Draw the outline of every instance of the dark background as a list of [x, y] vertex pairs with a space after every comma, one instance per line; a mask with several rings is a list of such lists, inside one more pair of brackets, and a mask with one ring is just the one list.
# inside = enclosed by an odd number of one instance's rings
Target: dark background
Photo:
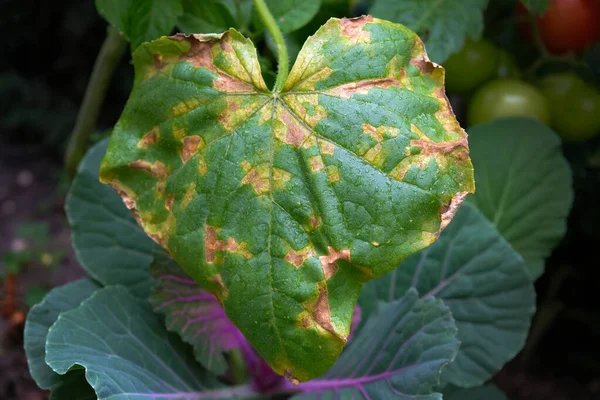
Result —
[[[0, 155], [0, 297], [3, 307], [0, 323], [0, 399], [44, 399], [48, 394], [39, 391], [29, 376], [22, 346], [22, 330], [25, 312], [51, 288], [84, 275], [70, 248], [70, 235], [63, 210], [68, 181], [62, 167], [64, 150], [96, 56], [106, 34], [106, 23], [96, 12], [93, 0], [47, 1], [19, 0], [0, 0]], [[493, 381], [513, 399], [600, 399], [600, 315], [597, 307], [600, 290], [600, 228], [600, 163], [590, 163], [589, 156], [600, 144], [597, 138], [590, 142], [565, 146], [564, 151], [572, 166], [574, 178], [575, 200], [569, 220], [567, 234], [548, 261], [546, 273], [537, 281], [538, 304], [543, 316], [534, 323], [535, 331], [522, 354], [503, 369]], [[132, 85], [133, 72], [128, 57], [123, 57], [111, 84], [92, 140], [97, 141], [106, 136], [122, 110]], [[30, 246], [32, 254], [12, 280], [7, 278], [8, 263], [6, 255], [24, 246]], [[464, 115], [464, 100], [452, 97], [456, 115]], [[519, 62], [528, 62], [526, 53]]]

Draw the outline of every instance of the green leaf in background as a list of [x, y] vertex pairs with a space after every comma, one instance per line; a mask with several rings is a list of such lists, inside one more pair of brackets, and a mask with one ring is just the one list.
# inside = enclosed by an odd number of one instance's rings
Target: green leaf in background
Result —
[[46, 363], [57, 373], [62, 375], [79, 366], [85, 368], [88, 381], [95, 391], [99, 399], [123, 400], [138, 399], [209, 399], [256, 398], [254, 391], [249, 387], [226, 387], [196, 363], [189, 348], [175, 336], [167, 333], [159, 317], [154, 314], [147, 303], [131, 295], [124, 287], [109, 287], [97, 291], [77, 308], [60, 314], [59, 318], [50, 329], [46, 344]]
[[449, 383], [463, 387], [479, 386], [485, 382], [520, 351], [526, 339], [535, 306], [533, 286], [526, 272], [522, 259], [501, 236], [485, 217], [469, 204], [465, 204], [458, 212], [453, 221], [433, 245], [410, 257], [394, 271], [382, 278], [368, 283], [364, 289], [360, 299], [361, 308], [364, 315], [369, 315], [378, 300], [391, 301], [400, 297], [410, 287], [415, 287], [424, 298], [434, 296], [448, 305], [456, 322], [461, 348], [456, 360], [443, 370], [441, 383]]
[[263, 82], [255, 49], [251, 42], [233, 29], [220, 35], [179, 35], [143, 45], [133, 54], [136, 74], [133, 92], [113, 133], [101, 170], [101, 179], [118, 190], [146, 232], [163, 246], [194, 280], [218, 296], [230, 318], [275, 371], [303, 381], [320, 375], [334, 364], [349, 334], [352, 315], [362, 284], [395, 268], [404, 258], [434, 242], [474, 184], [465, 133], [455, 119], [443, 89], [443, 70], [429, 61], [419, 38], [404, 26], [368, 17], [353, 19], [332, 19], [305, 43], [281, 93], [271, 94]]
[[467, 389], [450, 386], [445, 387], [443, 391], [443, 399], [446, 400], [507, 400], [506, 395], [499, 389], [495, 385], [489, 385]]
[[104, 140], [90, 149], [79, 165], [77, 173], [66, 199], [66, 212], [72, 231], [72, 244], [78, 260], [84, 269], [95, 279], [105, 285], [120, 284], [128, 287], [134, 294], [146, 298], [154, 282], [151, 277], [149, 268], [154, 258], [154, 253], [161, 250], [144, 232], [136, 223], [118, 195], [109, 187], [100, 183], [98, 177], [100, 162], [106, 151], [108, 140]]
[[489, 0], [463, 0], [457, 1], [435, 0], [375, 0], [373, 7], [370, 11], [372, 15], [403, 24], [414, 31], [424, 40], [426, 49], [430, 57], [434, 62], [443, 63], [451, 54], [459, 51], [463, 46], [467, 36], [474, 40], [478, 40], [482, 36], [484, 25], [483, 12], [487, 6]]
[[136, 49], [141, 43], [153, 40], [170, 33], [176, 25], [178, 17], [183, 13], [182, 0], [96, 0], [96, 8], [101, 15], [120, 32], [124, 34], [131, 42], [132, 49]]
[[184, 341], [193, 346], [196, 359], [208, 370], [218, 375], [222, 375], [227, 371], [228, 365], [224, 353], [247, 343], [240, 331], [230, 322], [216, 297], [211, 293], [203, 289], [193, 280], [176, 264], [166, 257], [154, 262], [151, 268], [153, 276], [160, 284], [153, 289], [150, 299], [154, 311], [164, 314], [166, 318], [166, 326], [169, 331], [178, 333]]
[[[53, 398], [69, 399], [55, 392], [60, 391], [81, 391], [81, 394], [93, 394], [93, 390], [87, 384], [83, 376], [76, 371], [72, 371], [63, 376], [57, 374], [44, 362], [46, 342], [49, 329], [61, 313], [78, 307], [80, 303], [93, 294], [100, 286], [89, 279], [82, 279], [53, 289], [40, 304], [33, 307], [28, 313], [24, 333], [24, 347], [29, 367], [30, 374], [40, 388], [53, 391]], [[84, 397], [75, 397], [79, 399]]]
[[454, 359], [459, 347], [459, 342], [456, 338], [456, 328], [448, 308], [439, 300], [431, 298], [419, 299], [416, 291], [412, 288], [402, 298], [387, 304], [381, 303], [375, 313], [334, 366], [322, 378], [298, 385], [298, 390], [306, 393], [293, 397], [294, 400], [302, 400], [326, 398], [357, 399], [441, 400], [441, 394], [435, 392], [434, 387], [438, 385], [440, 373], [443, 367]]
[[[265, 2], [282, 32], [287, 33], [300, 29], [311, 21], [317, 13], [321, 5], [321, 0], [288, 0], [284, 1], [278, 0], [266, 0]], [[253, 16], [253, 23], [258, 27], [264, 30], [264, 26], [258, 14], [255, 9]]]
[[476, 167], [477, 193], [468, 198], [496, 227], [503, 236], [524, 258], [532, 278], [536, 279], [543, 273], [545, 260], [566, 232], [566, 222], [573, 200], [572, 178], [569, 164], [562, 154], [560, 138], [549, 128], [533, 119], [523, 118], [510, 118], [475, 126], [469, 132], [469, 143], [471, 150], [471, 156]]
[[197, 33], [217, 33], [222, 32], [232, 27], [236, 27], [236, 22], [226, 5], [222, 2], [217, 0], [183, 0], [183, 14], [180, 16], [177, 24], [181, 31], [188, 34]]
[[549, 0], [520, 0], [523, 5], [532, 13], [539, 14], [543, 14], [546, 10], [548, 6], [549, 2]]

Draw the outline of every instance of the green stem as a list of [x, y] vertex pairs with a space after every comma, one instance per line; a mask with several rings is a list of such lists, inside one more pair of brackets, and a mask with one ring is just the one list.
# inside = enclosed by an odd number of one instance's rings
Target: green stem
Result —
[[276, 45], [278, 56], [278, 72], [275, 84], [273, 90], [274, 93], [280, 93], [289, 74], [289, 60], [287, 47], [282, 34], [274, 18], [268, 9], [264, 0], [254, 0], [254, 5], [267, 29], [272, 36]]
[[70, 178], [74, 177], [78, 165], [87, 149], [90, 135], [95, 127], [99, 112], [102, 105], [113, 74], [126, 48], [127, 43], [118, 31], [117, 32], [112, 26], [108, 26], [107, 35], [95, 62], [77, 118], [75, 126], [71, 134], [67, 148], [65, 158], [65, 168]]
[[240, 385], [247, 381], [248, 377], [248, 373], [245, 361], [241, 350], [237, 349], [233, 349], [229, 351], [229, 359], [232, 375], [233, 380], [235, 385]]

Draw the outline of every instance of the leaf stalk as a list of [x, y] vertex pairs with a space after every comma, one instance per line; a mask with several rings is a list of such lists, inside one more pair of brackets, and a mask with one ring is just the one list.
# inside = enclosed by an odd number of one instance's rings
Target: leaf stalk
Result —
[[288, 50], [283, 35], [274, 18], [267, 6], [264, 0], [254, 0], [255, 7], [267, 29], [273, 38], [276, 45], [278, 60], [278, 71], [276, 81], [272, 91], [275, 93], [280, 93], [289, 74], [289, 61]]
[[83, 157], [88, 147], [89, 137], [96, 125], [100, 109], [104, 101], [107, 90], [114, 72], [127, 46], [127, 43], [120, 33], [113, 27], [109, 25], [106, 36], [95, 62], [73, 130], [70, 137], [65, 156], [65, 168], [70, 180], [74, 177], [79, 163]]

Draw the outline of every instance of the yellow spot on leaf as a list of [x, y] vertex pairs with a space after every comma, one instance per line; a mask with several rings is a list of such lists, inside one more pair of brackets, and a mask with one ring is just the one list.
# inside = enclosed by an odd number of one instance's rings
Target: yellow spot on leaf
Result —
[[192, 182], [188, 187], [185, 194], [182, 199], [181, 202], [181, 207], [182, 209], [188, 206], [189, 204], [194, 198], [197, 194], [196, 191], [196, 183]]
[[285, 184], [291, 180], [292, 175], [288, 172], [284, 170], [277, 168], [273, 168], [273, 185], [274, 189], [280, 190], [284, 190], [286, 186]]
[[178, 140], [182, 140], [186, 135], [186, 132], [184, 128], [180, 127], [173, 127], [173, 137]]
[[326, 167], [325, 166], [323, 162], [322, 157], [317, 155], [312, 157], [308, 158], [308, 162], [311, 168], [312, 173], [313, 172], [317, 172], [322, 170]]
[[331, 166], [327, 166], [327, 168], [328, 180], [333, 183], [338, 182], [340, 179], [339, 171], [337, 167], [333, 165], [329, 165]]
[[169, 118], [175, 118], [179, 116], [183, 115], [197, 108], [202, 104], [199, 99], [192, 97], [192, 98], [182, 101], [174, 106], [169, 110]]
[[318, 142], [320, 150], [321, 153], [324, 154], [329, 155], [333, 155], [335, 151], [335, 146], [331, 142], [323, 140], [319, 140]]
[[203, 159], [199, 159], [198, 162], [198, 166], [197, 170], [199, 175], [202, 176], [204, 176], [208, 171], [208, 166], [204, 160]]

